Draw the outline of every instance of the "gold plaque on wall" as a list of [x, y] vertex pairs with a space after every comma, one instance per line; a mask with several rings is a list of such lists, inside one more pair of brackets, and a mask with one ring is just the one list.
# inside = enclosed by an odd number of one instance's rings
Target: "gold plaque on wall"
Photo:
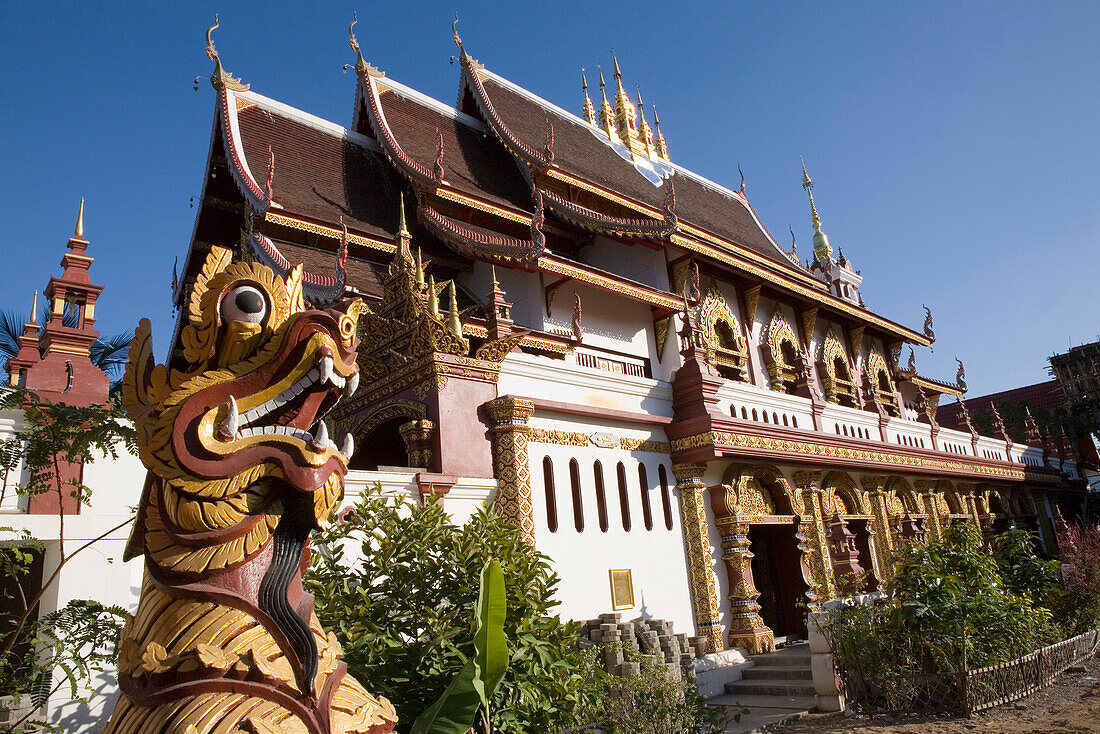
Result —
[[631, 569], [609, 569], [612, 606], [614, 611], [629, 609], [635, 606]]

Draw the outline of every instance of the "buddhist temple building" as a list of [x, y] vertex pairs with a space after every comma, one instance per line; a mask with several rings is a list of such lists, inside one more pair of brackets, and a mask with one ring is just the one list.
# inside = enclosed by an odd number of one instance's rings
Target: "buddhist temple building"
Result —
[[351, 27], [349, 61], [357, 77], [350, 120], [331, 122], [272, 99], [227, 72], [212, 41], [214, 122], [194, 234], [174, 297], [182, 307], [211, 247], [231, 248], [236, 258], [262, 262], [281, 272], [304, 263], [306, 299], [318, 304], [357, 294], [371, 306], [360, 322], [361, 385], [331, 413], [332, 435], [350, 431], [356, 447], [348, 490], [377, 481], [389, 490], [439, 499], [459, 522], [481, 502], [489, 502], [555, 563], [564, 616], [582, 620], [615, 610], [670, 620], [715, 652], [732, 647], [758, 652], [773, 649], [776, 637], [805, 634], [805, 607], [870, 588], [890, 577], [890, 549], [915, 537], [938, 538], [949, 523], [970, 522], [989, 533], [1013, 523], [1030, 528], [1048, 552], [1057, 548], [1061, 488], [1078, 480], [1072, 460], [1053, 467], [1044, 446], [1013, 441], [1002, 428], [982, 436], [966, 418], [961, 430], [943, 428], [935, 420], [939, 402], [963, 397], [966, 385], [920, 375], [905, 349], [929, 347], [935, 338], [930, 311], [918, 329], [865, 306], [859, 287], [876, 269], [864, 252], [861, 275], [826, 233], [807, 166], [791, 165], [791, 187], [805, 186], [804, 230], [814, 243], [808, 264], [775, 241], [745, 193], [697, 175], [676, 161], [676, 140], [610, 57], [612, 73], [584, 71], [573, 113], [504, 78], [473, 57], [456, 32], [455, 103], [436, 101], [370, 64]]

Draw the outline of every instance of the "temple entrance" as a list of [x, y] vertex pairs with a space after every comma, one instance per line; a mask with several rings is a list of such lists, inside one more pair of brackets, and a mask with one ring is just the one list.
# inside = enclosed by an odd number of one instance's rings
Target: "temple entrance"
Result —
[[805, 619], [806, 611], [802, 604], [806, 599], [805, 593], [808, 587], [802, 575], [801, 556], [796, 535], [796, 525], [790, 521], [781, 523], [752, 523], [748, 536], [750, 549], [754, 556], [751, 563], [752, 575], [760, 595], [757, 602], [761, 607], [760, 616], [776, 637], [792, 635], [805, 639], [807, 635]]
[[411, 420], [407, 417], [398, 417], [382, 423], [364, 436], [355, 438], [356, 448], [349, 467], [353, 469], [376, 470], [381, 466], [408, 466], [408, 456], [406, 444], [399, 431], [400, 425]]

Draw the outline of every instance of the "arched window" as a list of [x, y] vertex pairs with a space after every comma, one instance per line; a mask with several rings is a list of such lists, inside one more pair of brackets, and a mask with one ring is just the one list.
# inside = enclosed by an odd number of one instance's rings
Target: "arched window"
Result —
[[792, 423], [793, 427], [797, 428], [798, 427], [797, 418], [798, 417], [792, 416]]
[[593, 466], [595, 489], [599, 525], [602, 532], [607, 532], [609, 528], [602, 465], [600, 461], [596, 461]]
[[547, 524], [548, 528], [551, 532], [555, 532], [558, 528], [558, 524], [555, 491], [552, 460], [549, 456], [545, 456], [542, 463], [545, 495]]
[[748, 416], [746, 408], [742, 405], [741, 411], [741, 415], [742, 419], [746, 419], [747, 421]]
[[647, 531], [652, 530], [653, 526], [652, 512], [650, 503], [648, 479], [646, 468], [644, 464], [639, 463], [638, 470], [638, 474], [644, 525]]
[[658, 475], [661, 491], [662, 507], [665, 525], [667, 529], [671, 530], [673, 526], [671, 502], [666, 469], [662, 463], [658, 468]]
[[784, 427], [789, 425], [788, 421], [788, 417], [787, 414], [783, 414], [782, 419]]
[[580, 482], [579, 466], [576, 459], [571, 459], [569, 463], [569, 471], [573, 509], [575, 528], [577, 532], [582, 532], [584, 528], [583, 503]]
[[767, 412], [763, 410], [763, 420], [765, 423], [769, 423], [769, 416]]
[[625, 469], [623, 462], [618, 462], [616, 470], [622, 524], [624, 531], [630, 532], [631, 527], [631, 522], [627, 481]]
[[759, 420], [758, 413], [756, 408], [753, 408], [752, 413], [752, 419], [753, 421], [757, 421]]

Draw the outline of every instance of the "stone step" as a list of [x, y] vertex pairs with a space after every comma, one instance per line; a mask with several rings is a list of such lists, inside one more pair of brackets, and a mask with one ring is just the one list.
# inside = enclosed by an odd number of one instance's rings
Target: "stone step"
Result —
[[707, 700], [707, 705], [733, 705], [740, 704], [755, 712], [762, 712], [766, 710], [783, 710], [806, 711], [812, 710], [816, 705], [816, 700], [813, 695], [793, 696], [783, 696], [761, 695], [742, 693], [728, 693], [723, 695], [713, 697]]
[[812, 683], [793, 680], [769, 679], [743, 680], [725, 684], [725, 691], [729, 694], [738, 695], [742, 694], [747, 695], [787, 697], [814, 697], [815, 689]]
[[757, 667], [779, 668], [800, 667], [811, 668], [811, 656], [808, 652], [804, 654], [784, 654], [774, 653], [756, 656], [751, 656], [747, 659], [755, 663]]
[[751, 668], [747, 668], [742, 671], [743, 679], [749, 680], [772, 679], [783, 679], [812, 680], [812, 672], [810, 667], [778, 666], [757, 666]]

